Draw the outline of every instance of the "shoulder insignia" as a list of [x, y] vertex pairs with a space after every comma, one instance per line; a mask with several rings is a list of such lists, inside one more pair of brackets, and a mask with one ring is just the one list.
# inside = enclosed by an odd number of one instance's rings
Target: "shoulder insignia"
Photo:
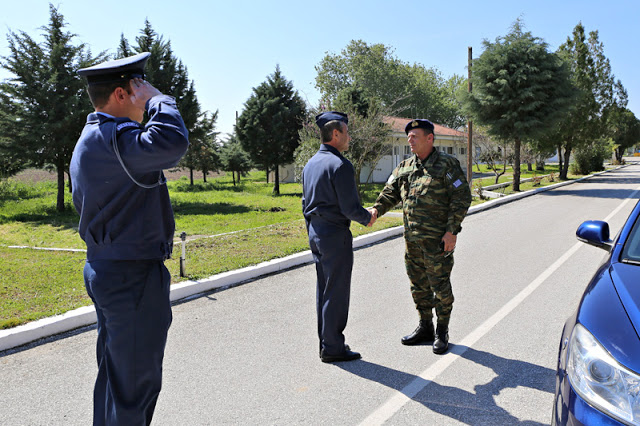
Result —
[[388, 185], [392, 184], [394, 182], [395, 178], [395, 177], [392, 172], [392, 174], [389, 177], [386, 183]]
[[124, 122], [118, 125], [117, 126], [117, 131], [120, 131], [128, 127], [134, 127], [139, 128], [139, 124], [138, 123], [129, 121], [130, 122]]
[[453, 185], [456, 189], [457, 188], [461, 185], [462, 185], [462, 183], [460, 179], [457, 179], [454, 183], [453, 181]]

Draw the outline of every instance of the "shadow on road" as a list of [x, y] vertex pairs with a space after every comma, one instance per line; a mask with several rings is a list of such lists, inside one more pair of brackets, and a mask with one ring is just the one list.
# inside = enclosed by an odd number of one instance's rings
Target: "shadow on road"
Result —
[[493, 370], [496, 375], [490, 382], [475, 386], [473, 392], [450, 386], [443, 385], [435, 381], [430, 382], [414, 375], [362, 360], [354, 362], [337, 364], [341, 369], [361, 377], [381, 384], [400, 392], [411, 382], [415, 380], [422, 381], [423, 388], [412, 400], [420, 403], [428, 409], [469, 425], [488, 424], [507, 424], [511, 425], [536, 426], [548, 424], [529, 420], [521, 421], [497, 404], [495, 398], [503, 390], [511, 388], [526, 387], [553, 394], [555, 383], [555, 372], [548, 368], [522, 361], [500, 357], [494, 354], [459, 345], [450, 345], [451, 351], [470, 361]]

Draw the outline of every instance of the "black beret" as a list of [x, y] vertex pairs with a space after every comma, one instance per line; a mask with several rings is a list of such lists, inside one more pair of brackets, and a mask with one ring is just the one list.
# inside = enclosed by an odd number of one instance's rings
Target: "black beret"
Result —
[[411, 121], [405, 126], [405, 133], [408, 134], [410, 130], [414, 129], [419, 128], [427, 129], [430, 133], [434, 133], [434, 127], [433, 123], [426, 119], [415, 119]]
[[334, 120], [345, 122], [343, 123], [348, 124], [348, 118], [346, 114], [340, 112], [332, 111], [328, 111], [320, 114], [316, 116], [316, 123], [321, 130], [324, 125], [331, 121], [336, 121]]
[[144, 68], [148, 59], [151, 54], [147, 51], [136, 55], [120, 59], [105, 62], [86, 68], [81, 69], [76, 72], [81, 76], [86, 77], [88, 85], [108, 83], [113, 83], [121, 81], [127, 81], [133, 78], [144, 78]]

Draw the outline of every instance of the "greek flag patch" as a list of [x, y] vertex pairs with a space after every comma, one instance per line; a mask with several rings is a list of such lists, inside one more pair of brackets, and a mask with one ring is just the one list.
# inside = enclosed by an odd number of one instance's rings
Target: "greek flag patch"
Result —
[[121, 131], [123, 129], [127, 127], [134, 127], [139, 128], [139, 127], [138, 123], [132, 122], [126, 122], [119, 124], [117, 127], [117, 131]]
[[454, 183], [453, 181], [453, 186], [456, 188], [458, 188], [462, 183], [460, 179], [457, 179]]

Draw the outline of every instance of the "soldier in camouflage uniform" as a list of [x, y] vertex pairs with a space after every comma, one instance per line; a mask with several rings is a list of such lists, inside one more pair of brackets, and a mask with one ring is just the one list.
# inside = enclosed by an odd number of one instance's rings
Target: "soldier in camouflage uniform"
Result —
[[[412, 120], [405, 128], [412, 151], [415, 155], [401, 162], [392, 173], [374, 205], [378, 218], [402, 201], [406, 246], [405, 259], [406, 270], [411, 283], [411, 292], [420, 316], [419, 325], [413, 333], [402, 338], [402, 344], [409, 345], [433, 342], [433, 353], [442, 354], [448, 349], [448, 326], [454, 299], [451, 287], [450, 276], [454, 263], [452, 254], [461, 225], [471, 202], [470, 188], [457, 159], [434, 149], [434, 126], [429, 120]], [[432, 319], [433, 307], [437, 316], [437, 325], [435, 334]]]

